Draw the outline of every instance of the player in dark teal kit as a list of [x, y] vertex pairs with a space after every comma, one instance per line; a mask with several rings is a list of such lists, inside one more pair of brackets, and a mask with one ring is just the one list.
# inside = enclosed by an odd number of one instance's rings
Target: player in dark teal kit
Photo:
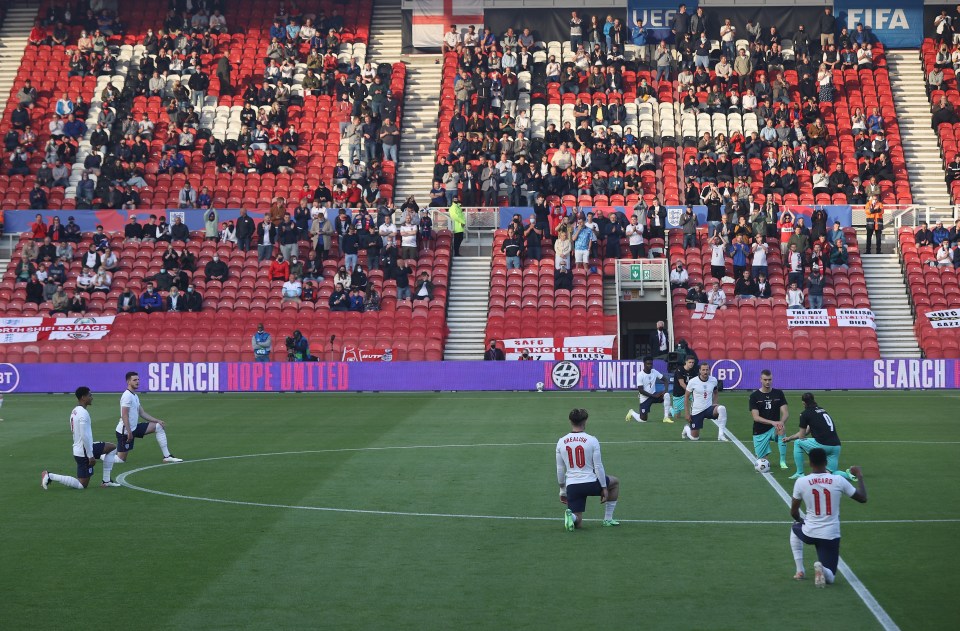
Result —
[[684, 402], [686, 394], [686, 385], [690, 380], [698, 375], [697, 360], [695, 356], [688, 356], [682, 365], [675, 371], [673, 379], [672, 402], [672, 408], [670, 416], [675, 419], [682, 419], [684, 415]]
[[805, 407], [799, 421], [800, 431], [783, 439], [785, 443], [795, 441], [794, 450], [794, 458], [797, 470], [789, 479], [798, 479], [804, 475], [803, 454], [817, 448], [823, 449], [827, 456], [827, 470], [856, 483], [857, 479], [849, 470], [843, 471], [839, 470], [839, 458], [841, 450], [841, 442], [837, 433], [835, 423], [829, 414], [816, 403], [813, 393], [806, 392], [801, 396]]
[[781, 469], [788, 469], [786, 458], [787, 447], [784, 441], [785, 431], [785, 424], [789, 417], [787, 401], [783, 392], [772, 387], [772, 371], [764, 369], [761, 373], [761, 385], [760, 389], [753, 391], [749, 398], [749, 407], [753, 420], [753, 439], [755, 455], [758, 460], [767, 456], [770, 452], [770, 442], [776, 441], [779, 449]]

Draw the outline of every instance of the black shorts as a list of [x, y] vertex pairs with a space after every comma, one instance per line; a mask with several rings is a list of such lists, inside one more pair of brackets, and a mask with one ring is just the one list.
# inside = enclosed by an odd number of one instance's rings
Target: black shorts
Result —
[[[601, 496], [602, 488], [598, 480], [593, 482], [568, 485], [566, 488], [568, 509], [575, 513], [581, 513], [585, 511], [587, 497], [594, 496]], [[607, 485], [609, 485], [609, 476], [606, 476]]]
[[[82, 479], [86, 479], [92, 477], [94, 470], [94, 466], [89, 464], [89, 459], [86, 457], [78, 456], [74, 456], [77, 466], [77, 478]], [[103, 454], [105, 447], [105, 442], [95, 442], [93, 445], [93, 454], [95, 459], [99, 459]]]
[[832, 539], [823, 539], [811, 537], [803, 533], [801, 523], [795, 522], [792, 526], [793, 533], [802, 541], [806, 544], [815, 546], [818, 558], [821, 564], [836, 574], [839, 560], [840, 538]]
[[137, 424], [133, 431], [133, 438], [128, 442], [126, 438], [126, 434], [118, 432], [116, 433], [117, 443], [117, 452], [123, 452], [132, 451], [134, 448], [134, 443], [136, 438], [143, 438], [146, 434], [149, 424], [149, 423], [144, 422]]
[[661, 403], [663, 400], [658, 400], [651, 397], [647, 397], [647, 399], [641, 403], [640, 402], [638, 407], [640, 415], [644, 415], [648, 414], [652, 407], [656, 403]]
[[713, 405], [698, 413], [691, 415], [691, 422], [690, 424], [692, 429], [701, 430], [706, 419], [715, 417], [714, 416], [716, 406]]

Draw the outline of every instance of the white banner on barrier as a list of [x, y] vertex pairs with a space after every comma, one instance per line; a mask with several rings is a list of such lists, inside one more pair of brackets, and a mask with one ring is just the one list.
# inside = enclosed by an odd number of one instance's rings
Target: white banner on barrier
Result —
[[10, 318], [0, 319], [0, 343], [18, 343], [49, 340], [89, 340], [102, 339], [110, 332], [115, 316], [104, 316], [102, 317], [42, 317]]
[[926, 315], [930, 323], [933, 328], [960, 328], [960, 309], [943, 310], [927, 312]]
[[875, 317], [872, 311], [868, 309], [849, 309], [827, 308], [828, 309], [788, 310], [787, 315], [788, 327], [843, 327], [876, 328]]
[[612, 335], [601, 335], [599, 336], [574, 336], [558, 338], [516, 338], [503, 340], [505, 356], [507, 360], [520, 360], [523, 350], [528, 351], [530, 359], [543, 361], [548, 360], [580, 360], [613, 359], [616, 336]]

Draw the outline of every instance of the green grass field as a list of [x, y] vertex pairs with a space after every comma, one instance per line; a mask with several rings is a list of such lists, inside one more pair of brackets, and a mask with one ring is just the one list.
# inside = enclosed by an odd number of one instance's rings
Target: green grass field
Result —
[[[81, 624], [166, 629], [314, 628], [377, 629], [878, 629], [880, 625], [844, 577], [825, 591], [792, 580], [788, 507], [734, 444], [715, 442], [716, 427], [705, 428], [706, 442], [680, 442], [680, 425], [624, 423], [623, 413], [637, 401], [630, 393], [464, 394], [401, 395], [142, 395], [145, 409], [167, 420], [171, 449], [187, 463], [158, 466], [160, 454], [153, 436], [139, 442], [128, 463], [113, 470], [135, 488], [99, 489], [99, 473], [83, 493], [54, 484], [46, 493], [38, 486], [42, 468], [74, 475], [67, 416], [75, 401], [67, 396], [7, 396], [0, 425], [0, 451], [8, 471], [0, 491], [0, 626], [10, 629], [60, 629]], [[843, 558], [901, 629], [956, 629], [958, 624], [960, 489], [953, 478], [960, 453], [959, 397], [954, 394], [837, 392], [817, 396], [836, 421], [844, 446], [841, 465], [862, 464], [871, 502], [843, 501]], [[588, 430], [600, 439], [607, 471], [622, 478], [618, 528], [601, 528], [596, 520], [572, 535], [563, 530], [555, 479], [554, 444], [567, 430], [570, 407], [589, 408]], [[91, 407], [95, 439], [112, 439], [119, 395], [99, 394]], [[750, 435], [745, 393], [724, 393], [732, 432], [743, 441]], [[800, 411], [799, 393], [790, 393], [792, 428]], [[590, 500], [587, 517], [602, 517], [598, 501]], [[787, 470], [773, 473], [788, 491]], [[807, 548], [808, 576], [816, 553]]]

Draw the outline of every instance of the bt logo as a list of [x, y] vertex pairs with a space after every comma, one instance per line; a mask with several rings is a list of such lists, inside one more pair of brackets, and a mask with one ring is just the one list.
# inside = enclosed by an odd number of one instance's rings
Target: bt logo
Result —
[[14, 365], [7, 363], [2, 363], [0, 366], [0, 394], [13, 392], [19, 384], [20, 375], [18, 370]]
[[736, 388], [740, 384], [743, 374], [740, 366], [735, 360], [717, 360], [711, 367], [711, 373], [718, 381], [722, 381], [724, 390]]

